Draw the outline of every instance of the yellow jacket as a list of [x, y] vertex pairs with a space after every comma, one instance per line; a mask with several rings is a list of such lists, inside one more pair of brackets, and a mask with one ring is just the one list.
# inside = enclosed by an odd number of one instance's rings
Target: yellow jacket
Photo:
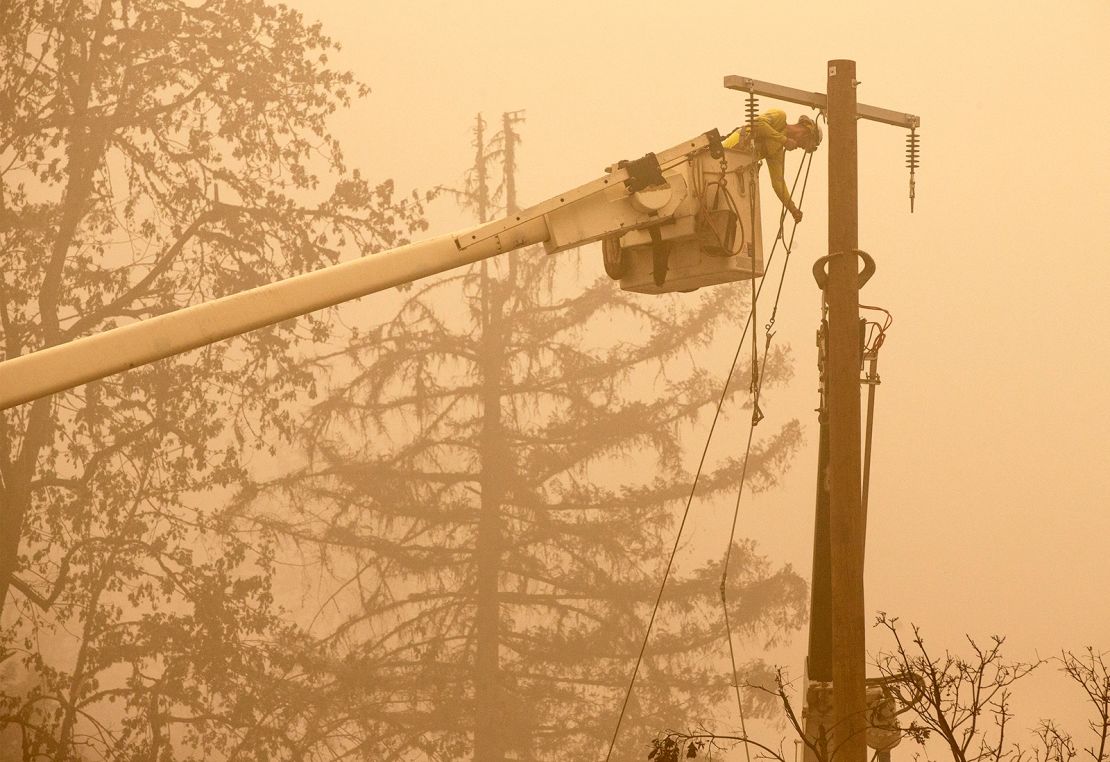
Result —
[[[725, 148], [735, 148], [743, 144], [744, 148], [753, 147], [756, 158], [765, 160], [774, 192], [791, 213], [795, 208], [784, 178], [785, 150], [787, 118], [785, 112], [779, 109], [770, 109], [756, 117], [750, 131], [748, 125], [736, 129], [721, 142]], [[754, 133], [754, 142], [749, 132]]]

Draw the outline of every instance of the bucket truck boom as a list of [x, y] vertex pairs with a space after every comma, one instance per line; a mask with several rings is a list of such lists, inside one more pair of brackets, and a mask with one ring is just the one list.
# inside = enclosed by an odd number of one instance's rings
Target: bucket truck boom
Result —
[[750, 153], [722, 148], [716, 129], [661, 152], [607, 168], [606, 175], [505, 218], [461, 233], [432, 238], [336, 265], [0, 362], [0, 410], [316, 310], [541, 242], [549, 254], [603, 240], [606, 271], [627, 290], [649, 293], [693, 290], [699, 287], [762, 276], [762, 254], [756, 183], [751, 181], [759, 165]]

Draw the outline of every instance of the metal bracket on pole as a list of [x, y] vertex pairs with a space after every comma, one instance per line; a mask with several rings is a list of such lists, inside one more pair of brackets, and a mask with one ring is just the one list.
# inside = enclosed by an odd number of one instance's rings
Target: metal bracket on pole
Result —
[[862, 288], [876, 272], [876, 265], [874, 259], [865, 251], [858, 249], [853, 249], [848, 251], [837, 252], [817, 259], [814, 264], [812, 270], [815, 280], [819, 288], [824, 291], [827, 283], [828, 275], [826, 264], [834, 257], [846, 254], [854, 254], [863, 261], [863, 268], [859, 271], [858, 287]]

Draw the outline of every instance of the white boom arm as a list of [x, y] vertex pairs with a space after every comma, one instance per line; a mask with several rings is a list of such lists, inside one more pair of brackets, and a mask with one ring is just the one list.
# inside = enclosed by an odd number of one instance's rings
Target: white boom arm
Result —
[[[343, 263], [32, 353], [0, 363], [0, 409], [4, 409], [97, 379], [307, 313], [542, 241], [550, 254], [602, 239], [614, 240], [628, 232], [654, 228], [651, 240], [657, 247], [663, 239], [679, 240], [703, 206], [697, 195], [701, 164], [719, 162], [719, 139], [714, 130], [662, 152], [609, 168], [607, 175], [506, 218], [459, 234], [437, 237]], [[757, 246], [753, 243], [748, 252], [746, 272], [693, 285], [752, 277]], [[728, 150], [736, 166], [735, 186], [740, 186], [739, 175], [752, 162], [749, 156]]]

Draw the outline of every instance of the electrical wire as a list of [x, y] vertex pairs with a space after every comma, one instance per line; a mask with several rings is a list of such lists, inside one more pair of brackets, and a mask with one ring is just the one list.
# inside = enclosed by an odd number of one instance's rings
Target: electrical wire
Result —
[[711, 217], [707, 214], [705, 218], [705, 224], [713, 234], [719, 247], [724, 253], [719, 255], [708, 250], [704, 252], [707, 256], [719, 258], [731, 258], [741, 253], [748, 237], [743, 218], [739, 213], [735, 200], [725, 182], [721, 180], [706, 183], [705, 188], [700, 198], [703, 210], [708, 208], [716, 211], [717, 203], [711, 204], [707, 203], [710, 188], [716, 186], [718, 198], [723, 195], [728, 209], [736, 218], [739, 229], [739, 246], [734, 249], [729, 247], [713, 223]]
[[745, 337], [752, 324], [751, 314], [749, 313], [729, 371], [723, 386], [703, 449], [674, 543], [665, 568], [664, 573], [628, 687], [618, 717], [616, 726], [605, 758], [606, 762], [610, 760], [629, 701], [634, 687], [647, 645], [660, 605], [662, 597], [691, 507], [696, 488], [702, 472], [708, 451], [732, 377], [733, 377]]
[[865, 521], [868, 509], [875, 405], [876, 387], [880, 382], [877, 367], [878, 354], [886, 339], [886, 333], [893, 323], [893, 316], [884, 308], [861, 304], [859, 309], [881, 312], [886, 316], [882, 323], [871, 321], [866, 322], [867, 329], [863, 349], [863, 357], [868, 363], [868, 369], [865, 381], [868, 387], [861, 493], [861, 505]]
[[[743, 328], [733, 359], [722, 388], [699, 461], [672, 549], [669, 556], [644, 636], [619, 713], [615, 729], [609, 745], [605, 759], [608, 762], [611, 758], [631, 696], [661, 602], [662, 596], [665, 589], [688, 517], [709, 449], [731, 381], [734, 375], [741, 351], [749, 330], [753, 325], [754, 306], [762, 292], [766, 280], [761, 280], [753, 298], [753, 311], [749, 311], [748, 317]], [[783, 238], [783, 222], [785, 215], [785, 206], [780, 218], [778, 234], [767, 261], [766, 270], [772, 265], [779, 240], [783, 240], [787, 254], [787, 264], [797, 225], [792, 229], [791, 240], [788, 245]], [[781, 291], [780, 282], [775, 304], [776, 308]], [[746, 476], [747, 458], [745, 458], [744, 474], [741, 480]], [[785, 277], [785, 266], [780, 277]], [[798, 179], [796, 175], [794, 183], [795, 188]], [[804, 185], [801, 200], [804, 200]], [[808, 164], [805, 177], [808, 178]], [[731, 630], [729, 640], [731, 650]], [[811, 153], [808, 162], [812, 163]], [[742, 715], [742, 730], [744, 723]]]
[[[788, 243], [783, 239], [783, 231], [786, 209], [784, 204], [780, 217], [780, 226], [769, 260], [773, 258], [778, 242], [783, 240], [785, 257], [770, 319], [765, 327], [766, 335], [764, 352], [758, 380], [753, 392], [753, 412], [748, 434], [743, 464], [720, 584], [720, 594], [728, 644], [733, 683], [743, 735], [747, 738], [746, 725], [740, 687], [727, 599], [727, 581], [743, 492], [746, 481], [755, 428], [763, 417], [759, 407], [759, 402], [771, 340], [774, 334], [771, 330], [775, 321], [798, 224], [794, 223]], [[808, 160], [805, 164], [805, 175], [799, 200], [798, 209], [802, 207], [808, 182], [809, 170], [812, 163], [812, 154], [807, 154]], [[791, 198], [797, 186], [797, 174], [791, 190]], [[802, 163], [799, 163], [798, 176], [802, 170]], [[745, 755], [750, 754], [745, 743]]]

